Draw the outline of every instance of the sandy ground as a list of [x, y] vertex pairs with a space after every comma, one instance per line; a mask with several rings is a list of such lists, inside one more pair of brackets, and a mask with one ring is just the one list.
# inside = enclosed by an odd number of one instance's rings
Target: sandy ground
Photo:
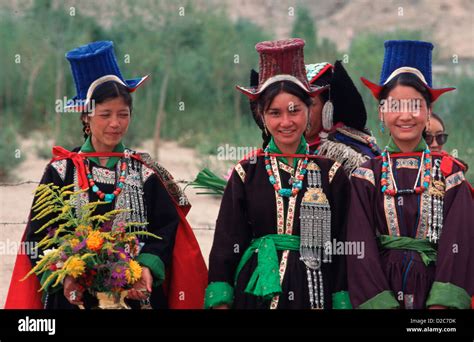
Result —
[[[27, 221], [28, 215], [33, 197], [33, 193], [36, 185], [31, 183], [17, 186], [0, 186], [0, 308], [3, 308], [19, 242], [25, 228], [25, 224], [7, 224]], [[187, 187], [186, 192], [192, 206], [187, 218], [193, 228], [207, 264], [213, 236], [215, 221], [217, 217], [220, 202], [219, 198], [203, 195], [197, 195], [194, 189]], [[175, 179], [188, 181], [193, 180], [199, 170], [201, 162], [194, 150], [180, 147], [175, 142], [163, 142], [160, 151], [160, 163], [172, 173]], [[28, 181], [39, 181], [48, 160], [36, 158], [33, 148], [33, 140], [24, 142], [22, 148], [25, 158], [15, 171], [16, 180], [12, 183]], [[145, 151], [151, 151], [151, 142], [148, 142], [136, 150]]]

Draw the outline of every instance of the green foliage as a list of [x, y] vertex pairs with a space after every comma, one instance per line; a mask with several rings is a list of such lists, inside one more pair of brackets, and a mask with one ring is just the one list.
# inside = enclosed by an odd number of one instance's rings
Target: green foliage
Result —
[[323, 62], [334, 62], [338, 56], [337, 46], [331, 41], [326, 38], [320, 39], [318, 38], [316, 24], [309, 11], [304, 7], [299, 6], [293, 24], [291, 36], [301, 38], [305, 40], [305, 60], [307, 64]]

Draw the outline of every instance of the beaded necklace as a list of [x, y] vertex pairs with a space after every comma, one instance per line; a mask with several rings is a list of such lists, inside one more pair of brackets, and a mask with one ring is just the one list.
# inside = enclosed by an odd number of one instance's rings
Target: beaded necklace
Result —
[[100, 199], [108, 202], [112, 202], [116, 196], [118, 196], [122, 190], [124, 185], [127, 165], [127, 161], [124, 159], [122, 159], [120, 170], [120, 176], [117, 185], [115, 189], [112, 193], [108, 194], [103, 192], [99, 190], [98, 186], [96, 185], [94, 181], [88, 165], [88, 162], [84, 161], [86, 173], [87, 178], [90, 186]]
[[[271, 168], [269, 152], [269, 147], [267, 146], [264, 151], [265, 153], [265, 166], [267, 173], [269, 176], [269, 180], [278, 194], [283, 197], [296, 197], [298, 193], [302, 188], [302, 182], [307, 171], [306, 169], [308, 162], [308, 157], [306, 156], [302, 163], [301, 170], [299, 174], [292, 178], [291, 184], [293, 189], [283, 188], [282, 189], [281, 184], [278, 184]], [[309, 155], [309, 146], [310, 145], [306, 144], [306, 155]]]
[[[422, 154], [421, 160], [416, 180], [413, 189], [402, 189], [398, 190], [396, 184], [395, 180], [393, 176], [390, 154], [386, 146], [382, 154], [382, 164], [381, 187], [381, 192], [387, 195], [394, 196], [398, 194], [414, 194], [412, 193], [420, 194], [424, 192], [429, 186], [431, 178], [431, 164], [432, 160], [430, 151], [428, 147], [426, 147]], [[423, 163], [425, 168], [422, 185], [416, 186], [420, 177]], [[387, 185], [388, 183], [387, 179], [389, 175], [390, 175], [394, 189], [388, 189]]]

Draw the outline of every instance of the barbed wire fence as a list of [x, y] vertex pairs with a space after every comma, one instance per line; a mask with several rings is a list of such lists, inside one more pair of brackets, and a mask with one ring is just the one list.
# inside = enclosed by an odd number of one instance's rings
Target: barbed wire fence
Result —
[[[0, 189], [3, 188], [21, 186], [31, 184], [36, 184], [36, 185], [40, 184], [40, 182], [31, 180], [25, 180], [27, 181], [23, 181], [14, 183], [0, 183]], [[0, 221], [0, 226], [26, 225], [28, 223], [27, 221], [15, 222], [8, 222]], [[191, 228], [195, 231], [201, 230], [202, 231], [214, 231], [216, 227], [212, 227], [208, 226], [210, 227], [193, 227]], [[176, 180], [176, 183], [181, 184], [189, 184], [190, 182], [191, 181], [181, 180]], [[25, 213], [26, 217], [29, 213]], [[1, 197], [1, 192], [0, 195]]]

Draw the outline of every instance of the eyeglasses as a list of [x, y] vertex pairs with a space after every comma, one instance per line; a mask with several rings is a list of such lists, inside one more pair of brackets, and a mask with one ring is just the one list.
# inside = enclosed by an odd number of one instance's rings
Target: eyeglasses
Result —
[[435, 138], [438, 145], [443, 145], [447, 142], [448, 134], [446, 133], [441, 133], [434, 135], [426, 133], [423, 133], [423, 136], [427, 144], [430, 145], [433, 143], [433, 142]]

